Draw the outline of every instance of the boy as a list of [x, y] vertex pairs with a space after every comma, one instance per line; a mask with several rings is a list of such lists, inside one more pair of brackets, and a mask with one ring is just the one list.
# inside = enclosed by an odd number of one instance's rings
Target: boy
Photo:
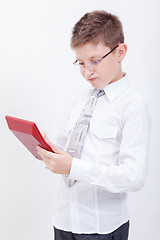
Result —
[[47, 166], [52, 172], [63, 175], [59, 190], [59, 199], [57, 209], [54, 220], [55, 240], [100, 239], [128, 240], [129, 218], [126, 204], [127, 198], [127, 192], [138, 191], [143, 187], [146, 171], [148, 152], [148, 144], [150, 124], [146, 105], [143, 101], [129, 86], [127, 76], [122, 70], [122, 60], [124, 59], [127, 49], [124, 39], [123, 29], [120, 20], [115, 16], [104, 11], [94, 11], [84, 15], [75, 25], [72, 32], [71, 45], [75, 52], [76, 56], [75, 65], [79, 65], [82, 77], [91, 84], [91, 88], [81, 97], [68, 118], [67, 125], [58, 137], [57, 144], [60, 148], [52, 144], [49, 140], [46, 135], [44, 137], [50, 145], [55, 153], [48, 152], [38, 147], [38, 152], [42, 157]]

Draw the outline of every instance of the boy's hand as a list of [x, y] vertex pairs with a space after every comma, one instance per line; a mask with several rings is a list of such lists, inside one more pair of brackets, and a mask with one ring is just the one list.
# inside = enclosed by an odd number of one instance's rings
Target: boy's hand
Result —
[[56, 146], [52, 143], [51, 142], [48, 138], [46, 134], [46, 133], [43, 132], [42, 134], [45, 140], [50, 146], [54, 152], [54, 153], [48, 151], [38, 146], [37, 149], [37, 153], [41, 156], [43, 160], [46, 164], [49, 169], [54, 173], [59, 174], [69, 174], [70, 172], [71, 167], [72, 163], [72, 156], [63, 150], [62, 150]]

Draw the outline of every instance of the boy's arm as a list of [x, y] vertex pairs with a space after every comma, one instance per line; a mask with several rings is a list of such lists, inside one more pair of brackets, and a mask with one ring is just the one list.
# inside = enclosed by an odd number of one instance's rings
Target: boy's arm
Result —
[[134, 109], [128, 111], [124, 117], [123, 120], [124, 125], [122, 135], [123, 135], [120, 148], [118, 161], [119, 165], [112, 165], [108, 166], [99, 164], [93, 164], [82, 159], [73, 158], [72, 165], [70, 173], [70, 178], [77, 180], [82, 181], [105, 188], [107, 191], [116, 193], [120, 192], [137, 191], [143, 187], [145, 178], [148, 158], [149, 143], [150, 129], [150, 120], [146, 106], [144, 103], [135, 104]]

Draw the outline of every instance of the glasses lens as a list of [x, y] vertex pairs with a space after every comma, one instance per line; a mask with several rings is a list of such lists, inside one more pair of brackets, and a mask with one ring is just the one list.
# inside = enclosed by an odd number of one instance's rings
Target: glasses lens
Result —
[[86, 67], [85, 63], [79, 62], [77, 59], [74, 63], [74, 65], [81, 67], [80, 68], [80, 70], [84, 71]]
[[99, 64], [99, 60], [91, 62], [86, 65], [87, 69], [91, 71], [95, 70], [95, 69], [98, 65]]
[[79, 66], [82, 71], [83, 71], [87, 68], [89, 71], [93, 71], [98, 65], [100, 61], [99, 60], [91, 62], [87, 64], [83, 63], [84, 62], [79, 62], [77, 59], [74, 63], [74, 65]]

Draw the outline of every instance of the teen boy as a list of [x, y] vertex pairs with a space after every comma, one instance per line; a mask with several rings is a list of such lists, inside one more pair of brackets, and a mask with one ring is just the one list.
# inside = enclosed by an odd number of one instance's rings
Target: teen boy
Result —
[[[127, 49], [124, 39], [123, 29], [120, 20], [115, 16], [104, 11], [95, 11], [85, 14], [75, 25], [72, 32], [71, 47], [75, 50], [76, 58], [75, 64], [79, 66], [83, 78], [91, 84], [91, 88], [81, 97], [68, 118], [66, 127], [58, 137], [57, 144], [60, 148], [52, 144], [46, 136], [45, 137], [55, 153], [48, 152], [38, 147], [38, 152], [42, 157], [47, 166], [52, 172], [63, 175], [59, 188], [59, 197], [57, 209], [54, 220], [55, 240], [93, 239], [101, 239], [128, 240], [129, 218], [126, 204], [127, 198], [127, 192], [138, 191], [143, 187], [146, 171], [148, 152], [148, 145], [150, 124], [146, 105], [140, 97], [130, 88], [127, 76], [122, 70], [122, 60], [124, 59]], [[87, 108], [85, 106], [88, 101]]]

